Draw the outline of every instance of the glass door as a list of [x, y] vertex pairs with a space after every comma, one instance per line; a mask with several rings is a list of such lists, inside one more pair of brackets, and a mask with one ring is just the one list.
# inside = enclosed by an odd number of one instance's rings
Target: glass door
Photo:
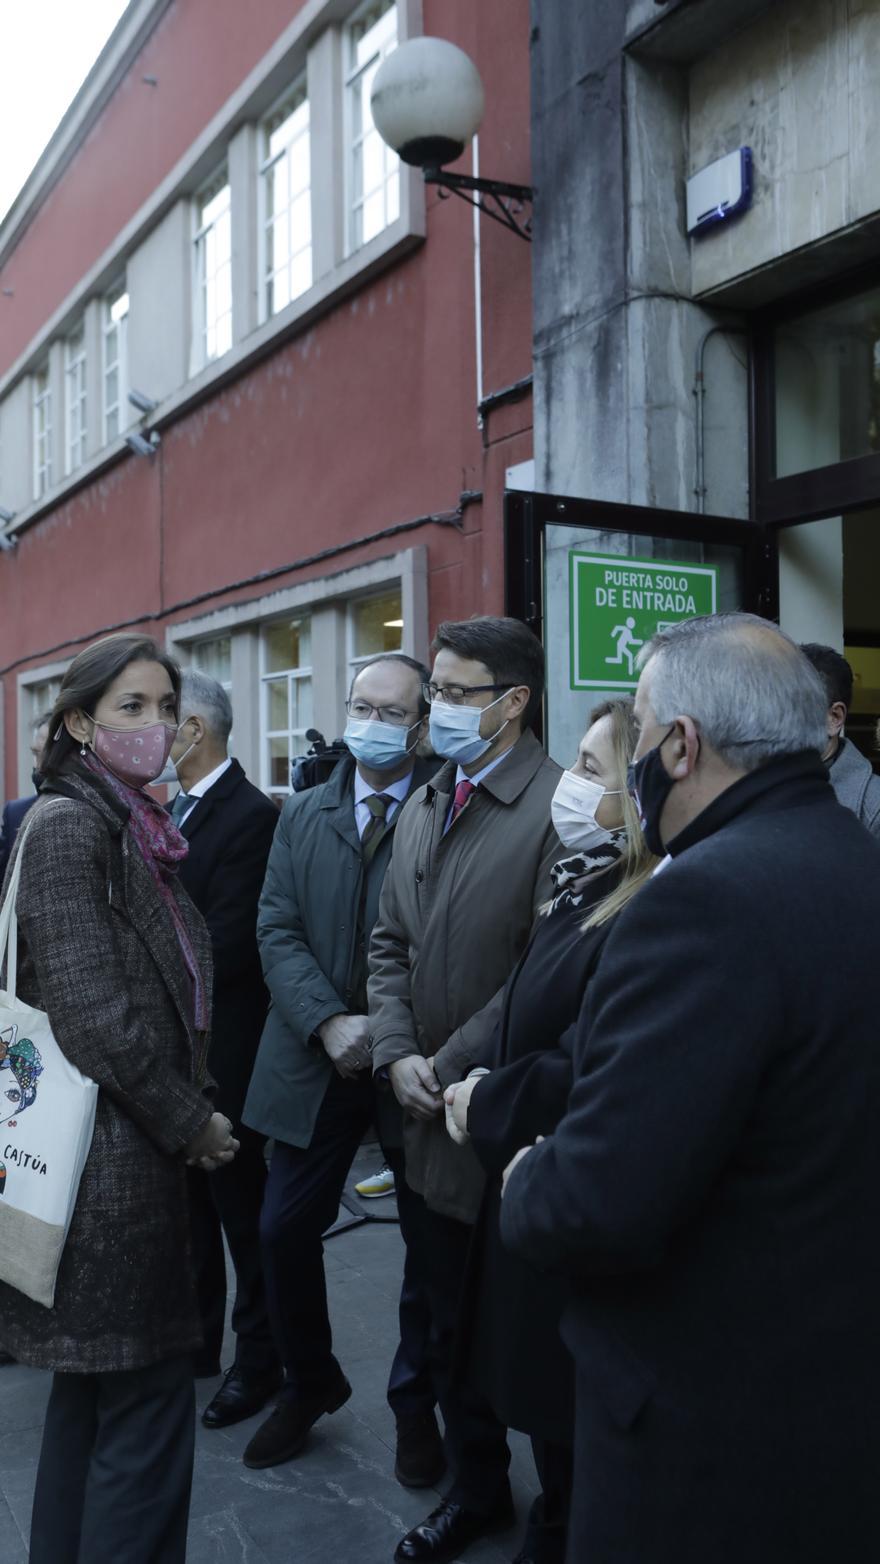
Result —
[[638, 651], [658, 629], [694, 615], [741, 609], [772, 614], [772, 560], [757, 522], [534, 494], [510, 493], [505, 496], [507, 611], [529, 623], [542, 638], [548, 663], [542, 735], [554, 760], [570, 766], [592, 707], [611, 696], [632, 693], [636, 688]]

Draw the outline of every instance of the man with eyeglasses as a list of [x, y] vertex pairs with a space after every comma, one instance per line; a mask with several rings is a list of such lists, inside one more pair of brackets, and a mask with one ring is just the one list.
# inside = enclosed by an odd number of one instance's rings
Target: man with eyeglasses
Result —
[[453, 1560], [474, 1539], [513, 1524], [506, 1432], [488, 1405], [452, 1373], [453, 1342], [470, 1237], [482, 1193], [483, 1175], [470, 1146], [456, 1146], [445, 1132], [442, 1089], [489, 1063], [506, 980], [526, 945], [535, 916], [551, 893], [550, 867], [564, 852], [551, 823], [551, 802], [560, 773], [529, 728], [544, 693], [544, 653], [539, 641], [523, 623], [509, 618], [486, 617], [440, 625], [434, 642], [435, 664], [424, 694], [430, 702], [430, 740], [445, 763], [430, 782], [412, 794], [401, 819], [370, 948], [369, 1014], [374, 1071], [388, 1074], [404, 1113], [405, 1172], [415, 1202], [408, 1243], [431, 1310], [432, 1370], [446, 1430], [446, 1450], [454, 1485], [439, 1507], [401, 1540], [395, 1560]]
[[[341, 760], [327, 781], [290, 797], [284, 804], [271, 850], [258, 919], [258, 942], [271, 1002], [245, 1107], [244, 1122], [275, 1141], [261, 1219], [261, 1240], [270, 1318], [285, 1377], [278, 1405], [254, 1435], [243, 1454], [246, 1466], [263, 1469], [291, 1459], [303, 1449], [313, 1422], [344, 1405], [352, 1390], [332, 1350], [321, 1237], [335, 1220], [346, 1177], [366, 1129], [375, 1119], [387, 1161], [395, 1172], [401, 1230], [407, 1240], [410, 1193], [403, 1177], [400, 1113], [387, 1082], [372, 1085], [367, 1014], [367, 946], [403, 802], [437, 767], [416, 755], [427, 728], [427, 706], [422, 693], [428, 670], [407, 655], [389, 652], [361, 667], [351, 685], [345, 740], [352, 757]], [[429, 1486], [441, 1476], [445, 1463], [434, 1411], [434, 1389], [426, 1365], [427, 1305], [407, 1263], [400, 1306], [401, 1340], [391, 1371], [387, 1397], [397, 1420], [396, 1476], [406, 1486]]]

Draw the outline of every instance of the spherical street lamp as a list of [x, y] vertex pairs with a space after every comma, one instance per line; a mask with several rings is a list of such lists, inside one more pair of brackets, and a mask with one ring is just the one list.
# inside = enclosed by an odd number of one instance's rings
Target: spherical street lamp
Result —
[[379, 135], [406, 163], [423, 169], [426, 182], [462, 197], [524, 239], [531, 239], [530, 221], [522, 216], [526, 203], [532, 203], [531, 187], [445, 171], [445, 165], [458, 159], [479, 130], [486, 100], [479, 71], [468, 55], [450, 41], [434, 37], [419, 37], [403, 43], [386, 58], [374, 76], [371, 93], [372, 118]]
[[371, 93], [372, 118], [381, 137], [406, 163], [425, 169], [435, 169], [458, 159], [477, 131], [484, 113], [485, 95], [477, 66], [463, 50], [442, 38], [420, 37], [402, 44], [387, 57], [375, 75]]

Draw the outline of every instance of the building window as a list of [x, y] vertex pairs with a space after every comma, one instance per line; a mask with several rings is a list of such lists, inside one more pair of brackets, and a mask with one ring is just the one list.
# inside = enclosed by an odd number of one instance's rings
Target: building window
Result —
[[309, 104], [304, 85], [300, 85], [282, 101], [261, 126], [261, 164], [263, 243], [263, 312], [265, 319], [272, 316], [309, 288], [312, 282], [310, 158], [310, 123]]
[[397, 16], [395, 0], [372, 0], [355, 14], [346, 31], [349, 146], [349, 249], [354, 251], [368, 242], [398, 218], [400, 209], [399, 159], [382, 140], [374, 126], [370, 106], [370, 91], [377, 68], [397, 44]]
[[103, 443], [108, 443], [118, 436], [124, 425], [123, 409], [127, 390], [127, 325], [129, 310], [129, 296], [123, 283], [104, 298], [102, 310], [102, 343]]
[[269, 623], [262, 632], [261, 744], [262, 754], [263, 789], [280, 802], [291, 791], [290, 782], [291, 761], [309, 747], [305, 731], [312, 726], [312, 679], [310, 633], [311, 625], [309, 615]]
[[193, 358], [196, 369], [226, 353], [232, 346], [231, 203], [230, 188], [225, 168], [198, 196], [195, 210], [196, 230], [194, 244], [194, 333]]
[[231, 691], [231, 636], [222, 636], [194, 643], [191, 648], [191, 660], [194, 668], [221, 683], [227, 691]]
[[36, 682], [25, 687], [26, 710], [25, 712], [28, 728], [32, 729], [39, 721], [52, 711], [60, 690], [62, 679], [60, 675], [54, 678]]
[[403, 639], [403, 623], [400, 588], [380, 594], [357, 599], [349, 604], [348, 617], [349, 664], [351, 677], [372, 658], [384, 652], [401, 650]]
[[87, 407], [86, 354], [84, 326], [81, 321], [74, 333], [65, 340], [65, 468], [67, 475], [73, 472], [85, 462], [87, 446]]
[[853, 297], [839, 300], [785, 321], [774, 332], [776, 410], [776, 478], [880, 453], [880, 289], [876, 288]]
[[34, 498], [39, 499], [48, 491], [53, 481], [52, 446], [52, 402], [48, 362], [33, 376], [33, 442], [34, 464]]

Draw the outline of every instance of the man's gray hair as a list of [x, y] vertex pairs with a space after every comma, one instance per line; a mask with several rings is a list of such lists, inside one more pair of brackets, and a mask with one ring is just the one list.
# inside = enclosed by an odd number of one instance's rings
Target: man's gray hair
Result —
[[229, 695], [219, 681], [195, 669], [183, 669], [181, 679], [180, 713], [182, 722], [189, 716], [197, 715], [203, 719], [212, 735], [222, 744], [227, 744], [233, 723], [233, 715]]
[[659, 632], [646, 645], [639, 657], [640, 669], [650, 664], [650, 703], [659, 724], [670, 723], [683, 714], [691, 717], [712, 749], [732, 768], [750, 772], [775, 757], [813, 750], [821, 754], [827, 745], [825, 690], [818, 675], [795, 642], [770, 621], [748, 613], [723, 613], [684, 621]]

